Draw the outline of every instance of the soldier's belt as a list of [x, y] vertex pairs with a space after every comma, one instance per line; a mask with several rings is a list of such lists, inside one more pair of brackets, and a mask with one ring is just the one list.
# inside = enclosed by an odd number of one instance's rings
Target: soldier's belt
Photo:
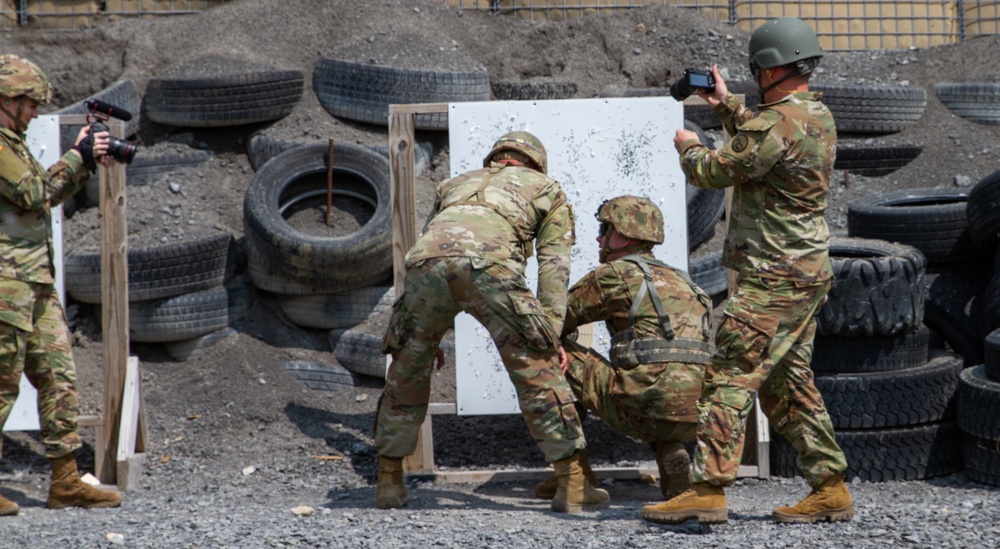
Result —
[[650, 338], [622, 341], [618, 346], [613, 339], [610, 355], [612, 365], [617, 368], [632, 369], [642, 364], [660, 362], [679, 362], [705, 364], [710, 363], [711, 355], [708, 343], [691, 339], [671, 339]]

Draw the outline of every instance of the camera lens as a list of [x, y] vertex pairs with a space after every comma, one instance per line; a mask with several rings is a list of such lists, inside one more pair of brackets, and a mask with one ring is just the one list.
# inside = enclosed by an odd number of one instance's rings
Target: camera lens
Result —
[[137, 151], [138, 147], [134, 142], [112, 137], [109, 144], [107, 155], [119, 161], [130, 165]]
[[688, 98], [694, 91], [688, 83], [686, 76], [679, 79], [672, 84], [670, 88], [670, 95], [677, 101], [682, 101]]

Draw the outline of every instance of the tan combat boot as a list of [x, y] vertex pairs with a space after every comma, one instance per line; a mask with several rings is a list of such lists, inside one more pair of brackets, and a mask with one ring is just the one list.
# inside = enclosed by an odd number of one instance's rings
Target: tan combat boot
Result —
[[0, 516], [11, 516], [19, 514], [19, 505], [16, 503], [6, 498], [2, 495], [0, 495]]
[[610, 496], [605, 490], [594, 487], [585, 477], [580, 463], [582, 451], [578, 451], [569, 457], [554, 463], [558, 485], [556, 493], [550, 506], [553, 512], [577, 513], [588, 511], [594, 511], [606, 508], [610, 505]]
[[75, 454], [71, 452], [65, 456], [49, 460], [51, 465], [51, 477], [49, 494], [47, 502], [48, 507], [54, 509], [60, 509], [68, 507], [97, 508], [103, 508], [118, 507], [122, 501], [122, 496], [118, 493], [98, 489], [82, 481], [78, 472]]
[[409, 501], [410, 496], [404, 482], [403, 463], [403, 458], [391, 458], [379, 455], [379, 464], [376, 491], [376, 508], [383, 509], [401, 508]]
[[792, 507], [780, 507], [774, 510], [773, 517], [775, 521], [783, 523], [813, 523], [823, 519], [827, 519], [832, 522], [850, 520], [854, 514], [852, 499], [844, 482], [842, 474], [836, 474], [812, 489], [810, 495]]
[[699, 523], [708, 524], [720, 524], [728, 521], [728, 511], [723, 488], [706, 483], [694, 483], [689, 490], [670, 500], [654, 505], [644, 506], [641, 511], [641, 517], [647, 521], [664, 524], [675, 524], [684, 522], [690, 519], [698, 519]]
[[[554, 498], [558, 489], [559, 479], [558, 475], [554, 475], [535, 486], [535, 494], [536, 498], [550, 500]], [[580, 450], [580, 465], [585, 477], [595, 488], [599, 485], [596, 476], [591, 467], [587, 454], [585, 450]]]
[[665, 502], [690, 489], [690, 457], [682, 444], [675, 442], [656, 442], [656, 459], [660, 476], [660, 487]]

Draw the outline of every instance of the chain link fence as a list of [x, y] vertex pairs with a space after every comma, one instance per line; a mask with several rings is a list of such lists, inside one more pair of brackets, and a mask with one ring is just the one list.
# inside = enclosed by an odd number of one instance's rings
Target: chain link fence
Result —
[[740, 0], [446, 0], [448, 4], [461, 9], [489, 10], [493, 13], [531, 19], [563, 20], [587, 15], [610, 14], [633, 8], [655, 5], [667, 5], [696, 10], [710, 17], [749, 32], [768, 19], [785, 16], [801, 17], [816, 30], [824, 49], [832, 50], [921, 48], [958, 42], [1000, 32], [1000, 0], [951, 0], [943, 1], [921, 0], [786, 0], [782, 1]]
[[[534, 19], [563, 20], [592, 15], [612, 14], [625, 10], [652, 5], [666, 5], [696, 10], [705, 15], [749, 32], [768, 19], [784, 16], [801, 17], [815, 28], [824, 49], [831, 50], [922, 48], [951, 43], [1000, 32], [1000, 0], [895, 1], [891, 0], [787, 0], [783, 1], [737, 0], [440, 0], [457, 9], [484, 10], [498, 15]], [[0, 30], [10, 32], [20, 28], [30, 28], [56, 32], [81, 30], [106, 22], [136, 17], [143, 18], [197, 13], [230, 0], [0, 0]]]
[[0, 30], [7, 32], [22, 28], [38, 29], [55, 32], [64, 31], [77, 31], [90, 28], [106, 22], [117, 21], [127, 18], [144, 18], [198, 13], [228, 0], [26, 0], [0, 0]]

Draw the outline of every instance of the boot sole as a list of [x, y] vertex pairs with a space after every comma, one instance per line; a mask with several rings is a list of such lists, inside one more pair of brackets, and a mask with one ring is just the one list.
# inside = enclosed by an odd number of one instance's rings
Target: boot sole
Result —
[[10, 508], [0, 511], [0, 516], [14, 516], [19, 514], [19, 507], [15, 505], [13, 508]]
[[550, 509], [554, 512], [560, 513], [577, 514], [587, 512], [592, 512], [608, 508], [610, 505], [610, 500], [606, 500], [595, 504], [583, 505], [553, 505]]
[[820, 511], [807, 515], [790, 515], [774, 511], [773, 516], [775, 521], [781, 523], [814, 523], [824, 519], [834, 522], [850, 520], [854, 515], [855, 511], [852, 503], [844, 507], [837, 509]]
[[663, 512], [642, 510], [640, 514], [642, 519], [659, 524], [679, 524], [692, 519], [697, 519], [700, 524], [723, 524], [728, 522], [728, 509], [717, 509], [703, 510], [688, 509], [669, 512]]
[[381, 509], [391, 509], [400, 508], [406, 505], [410, 499], [410, 497], [406, 497], [401, 499], [395, 499], [391, 501], [382, 501], [376, 500], [376, 508]]
[[121, 501], [115, 502], [102, 502], [87, 504], [57, 503], [49, 501], [46, 506], [51, 509], [81, 508], [85, 509], [106, 508], [113, 508], [121, 506]]

